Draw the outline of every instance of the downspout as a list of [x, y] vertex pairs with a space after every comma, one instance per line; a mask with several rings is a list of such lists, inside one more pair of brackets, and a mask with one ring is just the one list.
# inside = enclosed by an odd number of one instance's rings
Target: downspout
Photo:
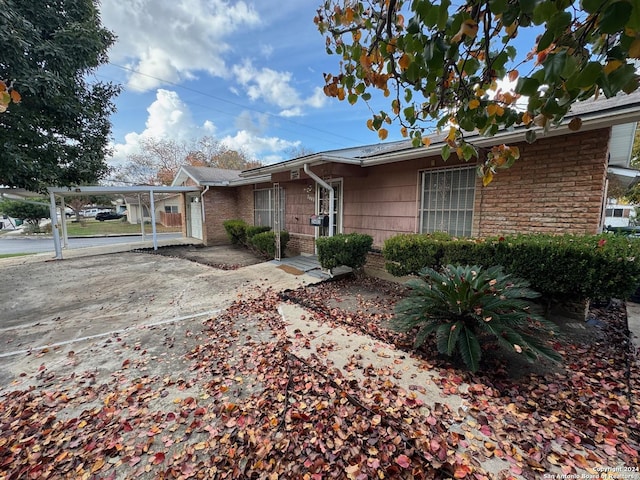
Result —
[[206, 186], [204, 190], [201, 193], [201, 200], [202, 218], [202, 222], [203, 226], [204, 226], [206, 218], [204, 199], [205, 194], [209, 191], [210, 186]]
[[330, 237], [334, 236], [333, 211], [333, 207], [335, 199], [335, 193], [333, 188], [328, 183], [323, 180], [310, 170], [308, 165], [306, 162], [303, 166], [304, 172], [311, 178], [319, 185], [323, 188], [329, 191], [329, 231], [328, 236]]

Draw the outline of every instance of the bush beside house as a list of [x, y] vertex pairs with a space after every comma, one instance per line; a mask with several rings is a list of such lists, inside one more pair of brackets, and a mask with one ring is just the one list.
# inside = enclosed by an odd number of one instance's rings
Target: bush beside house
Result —
[[[271, 231], [271, 227], [267, 226], [254, 226], [248, 225], [244, 220], [233, 219], [223, 222], [224, 227], [228, 237], [232, 244], [237, 245], [241, 245], [254, 250], [259, 254], [269, 259], [275, 258], [276, 248], [276, 244], [275, 233]], [[280, 231], [280, 255], [283, 255], [290, 237], [288, 231]]]
[[399, 235], [386, 240], [383, 251], [387, 271], [396, 276], [416, 274], [424, 267], [438, 269], [444, 264], [479, 265], [487, 266], [501, 265], [507, 273], [524, 278], [530, 282], [532, 288], [542, 294], [547, 301], [561, 302], [572, 300], [606, 300], [612, 298], [627, 298], [640, 282], [640, 240], [607, 234], [595, 235], [562, 235], [528, 234], [482, 239], [456, 239], [443, 234], [433, 235]]
[[321, 237], [316, 240], [318, 255], [318, 259], [322, 267], [330, 270], [342, 265], [350, 267], [355, 270], [359, 270], [365, 265], [368, 253], [372, 245], [373, 240], [371, 236], [365, 234], [353, 233], [348, 234], [339, 234], [332, 237]]

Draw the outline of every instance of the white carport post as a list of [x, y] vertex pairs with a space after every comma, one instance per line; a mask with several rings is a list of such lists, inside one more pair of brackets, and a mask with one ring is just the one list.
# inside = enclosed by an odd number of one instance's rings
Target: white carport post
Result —
[[144, 211], [140, 194], [138, 194], [138, 211], [140, 220], [142, 241], [145, 241], [146, 237], [145, 238], [144, 217]]
[[151, 221], [152, 227], [152, 231], [153, 247], [154, 251], [158, 249], [157, 234], [156, 227], [155, 208], [154, 191], [150, 190], [149, 194], [150, 194]]
[[59, 226], [57, 218], [57, 212], [55, 196], [53, 192], [49, 192], [50, 198], [50, 210], [52, 230], [53, 238], [54, 241], [55, 257], [58, 261], [59, 260], [63, 259], [62, 255], [62, 251], [60, 237]]
[[61, 213], [62, 237], [62, 248], [68, 248], [68, 233], [67, 229], [66, 210], [66, 205], [64, 199], [64, 195], [61, 198], [61, 208], [60, 206]]

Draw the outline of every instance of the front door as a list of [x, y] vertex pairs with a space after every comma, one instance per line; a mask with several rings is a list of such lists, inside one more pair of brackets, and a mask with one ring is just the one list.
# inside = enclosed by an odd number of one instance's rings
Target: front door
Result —
[[[333, 223], [333, 234], [342, 233], [342, 180], [331, 180], [326, 182], [333, 187], [334, 193], [334, 200], [333, 205], [329, 205], [330, 191], [316, 184], [316, 211], [318, 215], [329, 215], [329, 221]], [[322, 226], [317, 228], [317, 236], [329, 236], [329, 227]]]
[[199, 203], [200, 197], [198, 196], [191, 196], [188, 204], [189, 208], [189, 224], [188, 234], [190, 237], [202, 240], [203, 239], [202, 224], [202, 207], [200, 201]]

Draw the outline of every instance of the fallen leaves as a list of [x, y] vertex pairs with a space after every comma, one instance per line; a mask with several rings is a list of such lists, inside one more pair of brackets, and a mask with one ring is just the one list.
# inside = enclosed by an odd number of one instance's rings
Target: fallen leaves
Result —
[[[304, 361], [289, 353], [289, 343], [277, 307], [282, 300], [276, 291], [266, 290], [254, 300], [239, 299], [227, 311], [205, 323], [205, 332], [188, 332], [196, 337], [193, 349], [183, 354], [184, 365], [163, 376], [149, 376], [146, 369], [153, 349], [134, 343], [131, 358], [123, 359], [122, 366], [106, 383], [95, 382], [91, 372], [64, 379], [50, 388], [5, 392], [0, 403], [0, 478], [202, 478], [299, 478], [315, 480], [331, 478], [489, 479], [483, 468], [484, 460], [504, 461], [510, 475], [538, 479], [543, 473], [580, 474], [608, 464], [638, 465], [638, 432], [637, 365], [628, 363], [627, 352], [616, 338], [616, 323], [606, 328], [603, 337], [588, 343], [562, 343], [567, 368], [511, 379], [497, 359], [488, 374], [471, 376], [444, 363], [425, 349], [421, 353], [426, 368], [438, 373], [434, 380], [448, 394], [464, 395], [467, 403], [464, 411], [452, 412], [445, 403], [425, 404], [417, 394], [426, 392], [423, 384], [399, 388], [378, 365], [361, 365], [365, 379], [358, 383], [315, 357]], [[398, 349], [412, 350], [410, 339], [384, 328], [395, 301], [403, 294], [403, 287], [359, 280], [352, 282], [333, 282], [286, 293], [312, 310], [308, 319], [367, 333], [376, 339], [371, 349], [385, 356], [380, 342], [394, 343]]]

